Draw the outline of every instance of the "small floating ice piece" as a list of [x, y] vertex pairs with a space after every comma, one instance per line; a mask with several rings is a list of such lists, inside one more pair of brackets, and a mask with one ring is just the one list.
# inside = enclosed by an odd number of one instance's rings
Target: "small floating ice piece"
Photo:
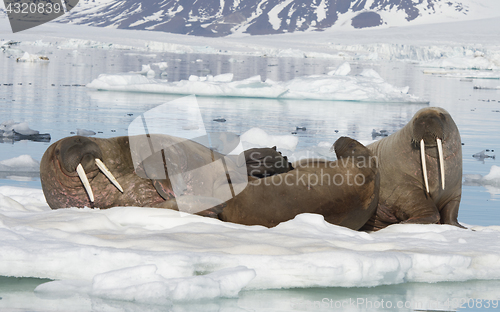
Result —
[[46, 56], [33, 54], [29, 54], [28, 52], [24, 52], [23, 56], [20, 57], [15, 60], [18, 62], [48, 62], [49, 60], [50, 59]]
[[5, 172], [5, 171], [10, 172], [39, 172], [40, 163], [32, 158], [30, 155], [22, 155], [17, 157], [0, 161], [0, 171]]
[[80, 136], [89, 136], [96, 135], [96, 132], [95, 132], [91, 130], [83, 129], [79, 129], [78, 127], [76, 134]]
[[344, 62], [346, 63], [341, 64], [337, 69], [329, 72], [328, 75], [333, 76], [347, 76], [351, 71], [351, 67], [349, 63], [348, 62]]

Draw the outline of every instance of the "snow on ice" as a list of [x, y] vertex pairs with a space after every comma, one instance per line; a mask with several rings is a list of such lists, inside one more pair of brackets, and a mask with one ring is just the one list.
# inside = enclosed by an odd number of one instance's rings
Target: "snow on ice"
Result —
[[9, 264], [0, 266], [0, 276], [39, 277], [59, 280], [37, 287], [39, 293], [58, 293], [77, 292], [110, 299], [157, 302], [236, 296], [241, 289], [265, 289], [338, 286], [349, 287], [421, 282], [458, 281], [500, 278], [500, 226], [472, 227], [473, 231], [446, 225], [394, 225], [374, 233], [359, 232], [327, 223], [320, 215], [302, 214], [271, 229], [259, 226], [244, 226], [169, 210], [133, 207], [118, 207], [105, 210], [75, 208], [51, 210], [46, 203], [41, 190], [4, 186], [0, 190], [0, 262]]
[[16, 133], [27, 136], [36, 135], [40, 134], [39, 133], [39, 131], [30, 129], [28, 124], [25, 122], [16, 122], [13, 120], [9, 120], [0, 124], [0, 136], [7, 137], [11, 137], [15, 136], [15, 132]]
[[472, 55], [461, 57], [447, 57], [436, 60], [421, 63], [421, 66], [429, 67], [433, 67], [455, 69], [462, 69], [485, 70], [495, 70], [500, 68], [500, 54], [496, 53], [490, 56], [486, 56], [482, 51], [477, 51]]
[[[219, 96], [257, 98], [299, 99], [386, 102], [402, 102], [423, 103], [421, 99], [408, 93], [409, 87], [399, 88], [384, 81], [382, 77], [372, 69], [364, 69], [360, 75], [348, 76], [350, 69], [349, 64], [343, 64], [337, 70], [324, 75], [316, 75], [297, 77], [291, 80], [279, 82], [270, 80], [262, 81], [260, 76], [251, 77], [240, 81], [232, 81], [232, 74], [223, 74], [215, 76], [209, 75], [205, 77], [192, 76], [187, 80], [170, 82], [166, 80], [160, 80], [134, 73], [122, 74], [102, 74], [87, 85], [88, 88], [100, 90], [173, 94], [183, 94], [203, 96]], [[149, 67], [143, 67], [143, 74]]]

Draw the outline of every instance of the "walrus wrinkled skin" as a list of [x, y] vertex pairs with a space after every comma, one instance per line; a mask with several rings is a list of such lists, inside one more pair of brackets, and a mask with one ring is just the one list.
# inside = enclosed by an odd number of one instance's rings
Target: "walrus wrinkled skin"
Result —
[[[280, 156], [274, 149], [254, 150], [259, 156], [250, 160], [247, 154], [243, 159], [236, 157], [234, 161], [226, 160], [228, 172], [233, 172], [235, 167], [248, 166], [248, 173], [254, 167], [261, 170], [259, 159], [278, 168], [272, 175], [261, 179], [246, 177], [238, 180], [238, 175], [231, 175], [230, 182], [237, 195], [223, 204], [214, 200], [213, 208], [206, 210], [197, 210], [198, 214], [236, 223], [271, 227], [291, 219], [300, 213], [320, 213], [329, 222], [358, 230], [373, 214], [377, 206], [379, 182], [376, 163], [368, 149], [356, 141], [348, 138], [340, 138], [334, 145], [339, 160], [332, 162], [321, 161], [303, 164], [292, 171], [284, 158], [284, 165], [276, 166]], [[146, 177], [138, 172], [148, 167], [148, 157], [140, 167], [134, 166], [131, 154], [129, 136], [103, 139], [75, 136], [60, 140], [49, 147], [41, 160], [40, 173], [43, 191], [49, 205], [52, 209], [72, 207], [89, 207], [108, 208], [118, 206], [133, 206], [166, 208], [178, 210], [177, 203], [186, 202], [194, 206], [217, 195], [218, 186], [228, 182], [226, 174], [214, 174], [210, 166], [200, 166], [218, 159], [221, 155], [196, 142], [168, 136], [162, 136], [163, 140], [175, 145], [174, 162], [181, 168], [202, 168], [204, 171], [187, 180], [186, 194], [175, 198], [170, 178]], [[83, 186], [77, 171], [77, 166], [81, 166], [93, 192], [93, 202]], [[101, 160], [117, 181], [123, 192], [97, 167], [97, 159]], [[206, 191], [202, 196], [189, 197], [189, 189], [195, 185], [205, 187]], [[283, 183], [278, 183], [279, 177], [283, 178]]]
[[[396, 223], [441, 224], [448, 224], [462, 227], [457, 221], [459, 205], [461, 198], [462, 172], [462, 160], [461, 139], [457, 126], [448, 112], [441, 108], [431, 107], [422, 109], [416, 113], [409, 123], [397, 132], [367, 146], [379, 160], [380, 188], [379, 205], [375, 214], [362, 229], [367, 230], [377, 230]], [[422, 153], [421, 146], [424, 146], [426, 170], [423, 169]], [[443, 157], [443, 163], [439, 159], [439, 141], [441, 141]], [[425, 173], [428, 178], [428, 187], [425, 182]]]

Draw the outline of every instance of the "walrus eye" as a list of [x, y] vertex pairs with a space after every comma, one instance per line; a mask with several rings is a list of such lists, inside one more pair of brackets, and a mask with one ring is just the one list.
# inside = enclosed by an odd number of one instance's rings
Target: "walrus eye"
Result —
[[[84, 169], [81, 163], [77, 166], [76, 170], [81, 181], [88, 195], [91, 202], [94, 202], [94, 196], [90, 184], [88, 180]], [[123, 189], [119, 183], [109, 170], [99, 158], [96, 158], [95, 161], [96, 164], [101, 171], [112, 183], [118, 190], [123, 193]]]

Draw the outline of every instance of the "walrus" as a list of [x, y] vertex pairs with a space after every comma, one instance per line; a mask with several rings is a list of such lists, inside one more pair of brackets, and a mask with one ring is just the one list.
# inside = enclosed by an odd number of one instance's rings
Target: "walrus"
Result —
[[410, 122], [397, 132], [367, 146], [379, 160], [380, 185], [379, 205], [373, 217], [363, 226], [362, 230], [378, 230], [395, 223], [442, 224], [448, 224], [463, 227], [458, 222], [458, 212], [461, 199], [462, 171], [462, 155], [460, 134], [454, 121], [446, 110], [436, 107], [430, 107], [419, 110], [413, 117]]
[[[210, 217], [216, 217], [224, 221], [250, 225], [274, 226], [281, 222], [289, 220], [299, 213], [321, 213], [328, 222], [358, 230], [373, 214], [377, 206], [379, 182], [376, 160], [372, 158], [369, 150], [358, 142], [349, 138], [340, 138], [334, 145], [339, 160], [335, 162], [312, 162], [293, 169], [284, 158], [284, 165], [276, 166], [279, 153], [272, 149], [256, 150], [257, 156], [250, 162], [250, 154], [224, 159], [225, 172], [215, 172], [213, 166], [207, 165], [225, 156], [196, 142], [170, 136], [162, 135], [158, 140], [163, 140], [163, 144], [172, 147], [168, 154], [163, 151], [153, 154], [137, 165], [131, 152], [131, 147], [134, 143], [134, 137], [120, 137], [104, 139], [75, 136], [60, 140], [49, 147], [42, 158], [40, 168], [42, 188], [48, 204], [53, 209], [72, 207], [97, 207], [103, 209], [118, 206], [132, 206], [166, 208], [178, 210], [181, 204], [191, 212]], [[185, 185], [180, 195], [175, 190], [176, 178], [170, 174], [179, 168], [189, 173], [191, 168], [197, 168], [197, 174], [185, 176]], [[270, 171], [272, 175], [263, 178], [249, 177], [248, 173], [266, 163], [266, 158], [270, 160], [271, 166], [280, 167], [278, 171]], [[225, 201], [221, 200], [221, 193], [227, 192], [228, 183], [234, 196]], [[192, 189], [202, 189], [201, 193], [193, 194]], [[160, 171], [154, 159], [160, 159]], [[281, 176], [283, 183], [277, 182]]]
[[259, 179], [253, 179], [241, 193], [228, 201], [220, 216], [220, 220], [249, 225], [261, 225], [272, 228], [281, 222], [289, 220], [301, 213], [314, 213], [323, 215], [327, 222], [357, 230], [363, 226], [375, 212], [378, 202], [380, 180], [377, 168], [377, 160], [367, 148], [355, 140], [347, 137], [341, 137], [333, 145], [337, 157], [336, 161], [317, 160], [305, 159], [292, 164], [293, 170]]

